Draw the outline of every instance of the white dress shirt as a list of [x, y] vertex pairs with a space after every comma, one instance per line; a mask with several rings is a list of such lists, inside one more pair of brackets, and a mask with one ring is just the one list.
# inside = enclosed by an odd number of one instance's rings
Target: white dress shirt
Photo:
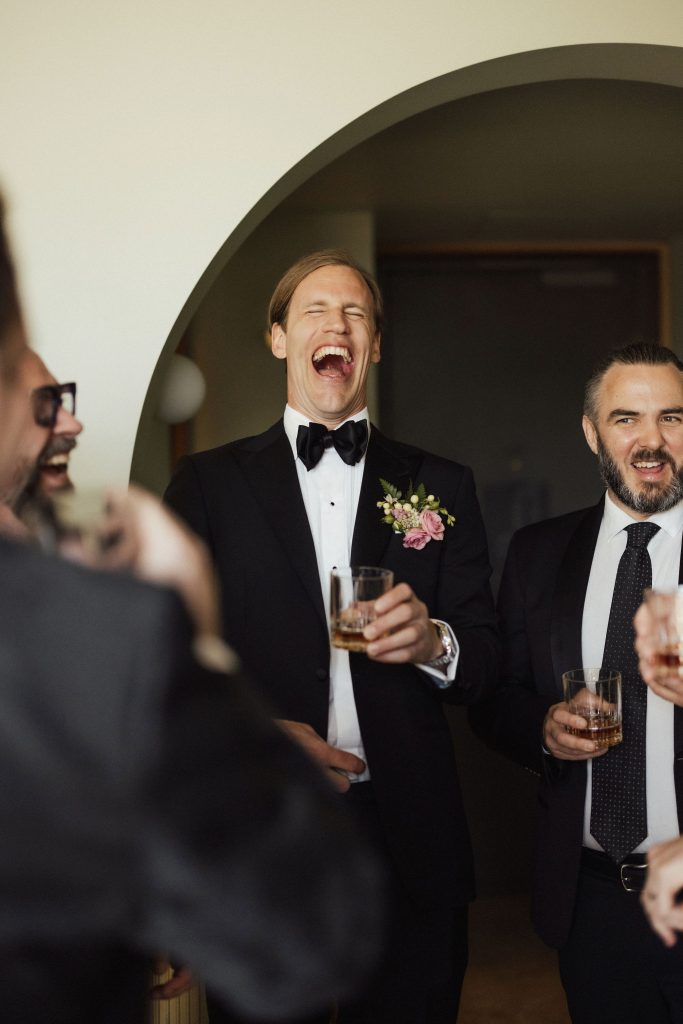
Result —
[[[333, 447], [325, 449], [319, 463], [309, 472], [297, 456], [296, 441], [299, 425], [309, 426], [309, 420], [287, 404], [284, 415], [284, 428], [291, 445], [302, 495], [313, 539], [326, 615], [329, 621], [330, 575], [333, 568], [350, 565], [352, 537], [365, 465], [365, 456], [357, 464], [350, 466], [343, 462]], [[355, 754], [367, 763], [355, 704], [348, 651], [330, 646], [330, 686], [327, 742], [332, 746]], [[447, 667], [446, 673], [424, 666], [419, 666], [442, 688], [450, 685], [455, 677], [459, 651], [457, 642], [448, 626], [456, 657]], [[368, 410], [364, 409], [350, 418], [354, 420], [366, 419], [370, 430]], [[362, 775], [354, 776], [353, 781], [367, 781], [371, 776], [367, 768]], [[377, 485], [378, 501], [382, 497], [378, 479]]]
[[[636, 848], [638, 852], [646, 850], [652, 845], [679, 835], [679, 830], [673, 772], [674, 752], [674, 706], [648, 689], [646, 728], [646, 791], [648, 834], [645, 840]], [[584, 666], [601, 666], [614, 586], [619, 562], [626, 547], [626, 527], [636, 520], [621, 509], [606, 494], [605, 509], [595, 549], [584, 605], [582, 624], [582, 654]], [[683, 501], [668, 511], [652, 515], [647, 521], [658, 524], [660, 528], [647, 547], [652, 563], [652, 581], [655, 588], [675, 587], [678, 583], [683, 525]], [[590, 823], [592, 792], [592, 760], [587, 762], [588, 778], [584, 820], [584, 845], [597, 850], [603, 849], [590, 833]]]

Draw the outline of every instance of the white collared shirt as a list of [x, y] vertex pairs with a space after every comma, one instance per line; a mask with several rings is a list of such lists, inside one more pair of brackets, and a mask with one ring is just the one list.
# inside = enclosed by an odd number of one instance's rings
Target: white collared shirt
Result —
[[[291, 446], [303, 499], [313, 539], [326, 615], [329, 622], [330, 574], [333, 568], [350, 565], [352, 538], [365, 465], [365, 455], [357, 464], [350, 466], [344, 463], [333, 447], [325, 449], [319, 463], [309, 472], [297, 456], [296, 441], [299, 425], [309, 426], [309, 420], [287, 404], [284, 414], [284, 428]], [[327, 742], [332, 746], [355, 754], [367, 763], [355, 704], [348, 651], [330, 646], [330, 683]], [[448, 626], [456, 655], [445, 673], [423, 666], [417, 666], [428, 673], [438, 687], [448, 687], [455, 677], [459, 651], [457, 642]], [[356, 420], [367, 419], [370, 432], [368, 409], [364, 408], [350, 419]], [[367, 781], [371, 776], [367, 768], [362, 775], [355, 777], [353, 781]]]
[[[652, 845], [679, 835], [679, 830], [673, 772], [674, 754], [674, 706], [648, 689], [646, 729], [646, 794], [648, 825], [648, 837], [636, 848], [640, 853]], [[627, 535], [624, 528], [636, 520], [621, 509], [606, 495], [604, 512], [595, 550], [584, 604], [582, 624], [582, 654], [584, 666], [601, 666], [614, 586], [619, 562], [626, 547]], [[647, 521], [659, 524], [660, 529], [650, 542], [647, 549], [652, 563], [652, 581], [655, 588], [675, 587], [678, 583], [683, 525], [683, 501], [670, 510], [652, 515]], [[592, 791], [592, 763], [587, 761], [588, 778], [584, 819], [584, 845], [600, 851], [601, 847], [590, 833], [590, 822]]]

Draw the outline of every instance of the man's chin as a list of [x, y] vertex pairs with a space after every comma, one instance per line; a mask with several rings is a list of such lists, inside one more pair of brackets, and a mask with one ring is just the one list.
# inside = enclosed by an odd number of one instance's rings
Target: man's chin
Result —
[[44, 500], [49, 499], [58, 494], [61, 494], [73, 490], [73, 484], [67, 473], [56, 474], [46, 471], [41, 471], [39, 477], [36, 492], [38, 497]]
[[617, 492], [617, 497], [629, 508], [639, 514], [650, 515], [660, 512], [667, 511], [678, 503], [683, 496], [683, 488], [673, 480], [669, 480], [666, 484], [650, 482], [646, 483], [640, 482], [637, 488]]
[[671, 487], [675, 480], [676, 476], [674, 468], [666, 463], [656, 474], [646, 473], [639, 473], [637, 470], [633, 469], [624, 474], [628, 486], [635, 492], [649, 493], [648, 494], [665, 491]]

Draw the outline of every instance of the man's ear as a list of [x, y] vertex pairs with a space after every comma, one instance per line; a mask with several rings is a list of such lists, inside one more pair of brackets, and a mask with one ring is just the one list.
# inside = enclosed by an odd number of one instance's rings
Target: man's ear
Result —
[[274, 323], [271, 328], [271, 349], [274, 356], [279, 359], [286, 359], [286, 333], [279, 323]]
[[582, 419], [582, 425], [584, 434], [587, 442], [591, 450], [595, 455], [598, 451], [598, 442], [596, 429], [593, 423], [585, 414]]
[[381, 337], [380, 333], [376, 332], [372, 343], [370, 359], [371, 363], [379, 363], [381, 358], [381, 353], [380, 349]]

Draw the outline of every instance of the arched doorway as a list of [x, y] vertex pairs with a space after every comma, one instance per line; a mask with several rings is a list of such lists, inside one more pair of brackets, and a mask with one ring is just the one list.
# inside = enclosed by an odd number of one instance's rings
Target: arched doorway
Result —
[[[661, 207], [609, 227], [605, 209], [627, 186], [623, 151], [601, 149], [593, 180], [601, 186], [589, 194], [586, 161], [607, 127], [620, 119], [624, 144], [630, 135], [623, 111], [649, 114], [648, 128], [660, 121], [660, 146], [640, 147], [652, 171], [652, 187], [666, 185], [675, 201], [674, 179], [683, 166], [676, 132], [666, 127], [680, 122], [683, 78], [679, 51], [673, 48], [606, 45], [573, 47], [515, 55], [452, 73], [394, 98], [329, 139], [276, 184], [226, 242], [198, 283], [168, 341], [170, 349], [184, 336], [200, 360], [221, 399], [202, 412], [194, 441], [199, 448], [261, 429], [279, 414], [283, 398], [282, 374], [263, 344], [262, 312], [270, 287], [282, 268], [301, 251], [329, 244], [344, 244], [367, 262], [373, 262], [378, 249], [411, 242], [534, 240], [648, 240], [664, 243], [674, 250], [674, 286], [682, 277], [677, 252], [683, 224]], [[484, 753], [469, 737], [465, 723], [455, 715], [453, 727], [483, 871], [482, 888], [499, 902], [507, 887], [524, 876], [530, 855], [534, 782], [500, 760]], [[393, 181], [386, 153], [439, 134], [471, 145], [466, 159], [442, 167], [440, 174], [416, 174], [414, 160], [407, 161], [402, 212], [413, 216], [396, 239], [396, 218], [383, 220], [382, 196], [397, 191], [400, 161], [395, 159]], [[589, 113], [594, 123], [582, 126], [588, 150], [563, 182], [565, 202], [572, 195], [574, 222], [559, 217], [550, 205], [560, 183], [559, 163], [554, 180], [543, 177], [543, 161], [558, 163], [559, 155], [548, 133], [554, 116], [565, 134], [573, 116], [577, 142], [582, 136], [581, 118]], [[437, 190], [447, 177], [455, 191], [482, 177], [485, 159], [508, 172], [497, 180], [506, 197], [491, 206], [495, 180], [479, 208], [480, 221], [453, 218], [444, 230], [446, 200]], [[432, 220], [412, 198], [420, 184], [431, 189]], [[150, 402], [137, 437], [139, 448], [150, 434]], [[676, 327], [680, 322], [680, 297], [672, 305]], [[434, 152], [423, 150], [423, 158], [434, 171]], [[496, 215], [481, 224], [483, 203]], [[514, 160], [509, 147], [521, 131]], [[631, 215], [638, 211], [638, 202], [630, 196]]]
[[[303, 222], [302, 211], [293, 200], [312, 180], [327, 175], [359, 148], [391, 129], [469, 98], [484, 99], [491, 93], [501, 99], [519, 87], [549, 85], [553, 83], [581, 83], [590, 90], [590, 82], [645, 83], [671, 87], [675, 96], [683, 83], [683, 74], [679, 48], [647, 45], [593, 44], [525, 52], [474, 65], [428, 81], [376, 107], [329, 138], [298, 163], [267, 192], [232, 233], [200, 275], [163, 347], [141, 416], [133, 460], [133, 476], [155, 489], [162, 487], [169, 468], [165, 432], [154, 419], [158, 390], [171, 354], [192, 330], [210, 300], [220, 291], [230, 294], [230, 272], [241, 255], [245, 264], [242, 283], [236, 287], [242, 309], [264, 304], [267, 289], [281, 267], [302, 249], [315, 247], [321, 238], [338, 237], [362, 256], [374, 253], [376, 229], [375, 222], [337, 218], [337, 223], [312, 226], [295, 237], [294, 222]], [[267, 410], [280, 396], [280, 382], [269, 362], [256, 356], [256, 339], [261, 333], [260, 316], [234, 322], [221, 313], [219, 300], [208, 315], [216, 325], [215, 337], [205, 345], [206, 352], [216, 355], [221, 347], [231, 365], [258, 375], [261, 387], [260, 402]], [[509, 237], [522, 237], [525, 227], [518, 198], [512, 210], [499, 206], [494, 209]], [[289, 209], [290, 244], [279, 228], [275, 229], [276, 240], [283, 244], [280, 254], [266, 228], [270, 219]], [[365, 211], [349, 188], [336, 205], [338, 212]], [[475, 241], [476, 232], [464, 225], [457, 236], [462, 240]], [[210, 422], [200, 434], [204, 445], [215, 428]], [[674, 305], [677, 311], [683, 303], [674, 279]], [[589, 237], [583, 227], [571, 237]], [[673, 172], [677, 165], [670, 159], [666, 166]], [[335, 214], [335, 206], [328, 203], [326, 211]], [[226, 323], [225, 331], [219, 324], [222, 315]], [[235, 396], [228, 391], [226, 405]], [[487, 236], [501, 238], [500, 231]], [[429, 241], [438, 241], [433, 231]], [[244, 280], [250, 293], [244, 295]], [[529, 170], [522, 170], [522, 182]]]

